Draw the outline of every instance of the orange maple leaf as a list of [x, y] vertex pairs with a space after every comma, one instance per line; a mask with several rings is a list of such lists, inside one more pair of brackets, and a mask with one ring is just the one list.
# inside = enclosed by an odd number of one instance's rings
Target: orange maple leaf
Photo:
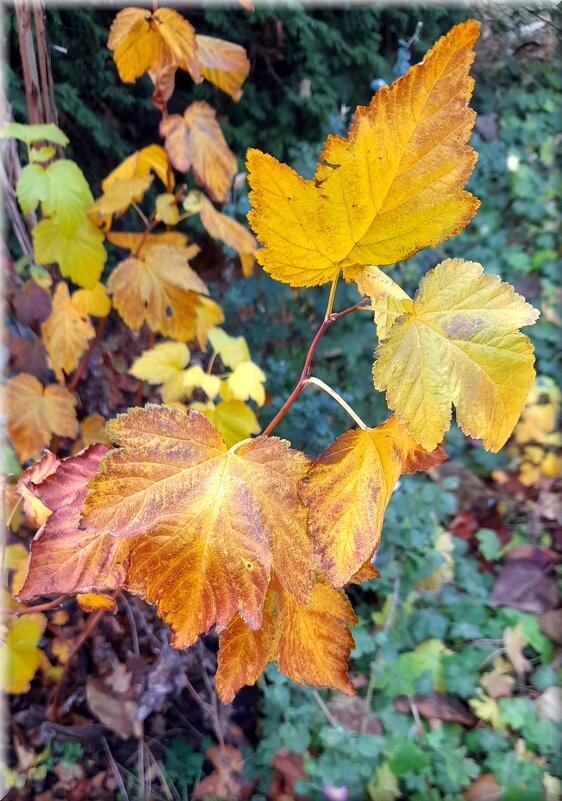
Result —
[[216, 682], [218, 695], [223, 703], [230, 701], [241, 687], [254, 684], [270, 661], [275, 661], [282, 672], [297, 683], [323, 687], [332, 687], [347, 695], [354, 695], [354, 690], [348, 675], [348, 658], [354, 643], [348, 627], [357, 621], [353, 610], [344, 592], [333, 587], [324, 579], [319, 577], [314, 581], [309, 605], [300, 603], [273, 576], [264, 605], [262, 626], [253, 632], [237, 614], [220, 636]]
[[247, 217], [263, 248], [256, 253], [257, 260], [275, 279], [296, 286], [314, 286], [333, 280], [342, 269], [346, 279], [353, 279], [366, 265], [388, 265], [407, 258], [422, 248], [436, 244], [458, 233], [470, 221], [480, 202], [463, 190], [476, 160], [476, 152], [467, 145], [475, 115], [468, 105], [474, 82], [468, 75], [479, 27], [475, 20], [466, 20], [441, 38], [424, 59], [391, 85], [377, 91], [368, 107], [357, 108], [347, 139], [331, 136], [327, 138], [315, 177], [308, 182], [274, 158], [257, 150], [248, 150], [251, 213]]
[[198, 50], [198, 57], [203, 77], [231, 96], [233, 100], [238, 101], [242, 95], [241, 87], [249, 73], [250, 65], [245, 49], [239, 45], [213, 37], [201, 35], [196, 35]]

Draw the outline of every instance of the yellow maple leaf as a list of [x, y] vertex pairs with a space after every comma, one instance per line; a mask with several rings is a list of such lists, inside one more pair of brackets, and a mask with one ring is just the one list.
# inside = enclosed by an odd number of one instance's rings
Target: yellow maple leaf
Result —
[[46, 626], [47, 621], [44, 615], [36, 613], [23, 616], [19, 618], [11, 617], [8, 622], [8, 629], [5, 640], [0, 646], [0, 678], [2, 682], [2, 689], [11, 694], [27, 693], [30, 688], [30, 683], [42, 662], [43, 654], [38, 645]]
[[180, 13], [171, 9], [159, 9], [151, 13], [148, 9], [130, 7], [119, 11], [112, 24], [108, 40], [108, 47], [112, 52], [121, 79], [125, 82], [132, 82], [149, 70], [157, 71], [163, 62], [171, 59], [180, 68], [188, 72], [196, 84], [202, 81], [197, 58], [197, 46], [194, 29]]
[[237, 251], [241, 262], [243, 274], [247, 277], [252, 274], [255, 260], [255, 254], [257, 243], [252, 234], [235, 220], [218, 211], [207, 197], [198, 191], [191, 191], [184, 200], [184, 208], [191, 213], [199, 213], [201, 221], [210, 236], [223, 242], [228, 246]]
[[155, 215], [155, 219], [164, 223], [164, 224], [174, 226], [179, 222], [180, 216], [175, 195], [170, 193], [166, 193], [158, 196], [156, 200]]
[[82, 225], [70, 235], [66, 235], [54, 219], [46, 218], [40, 221], [33, 229], [32, 233], [35, 257], [36, 261], [41, 264], [58, 263], [63, 276], [70, 278], [73, 282], [88, 289], [94, 288], [102, 273], [104, 265], [107, 259], [107, 253], [103, 244], [104, 234], [84, 215]]
[[196, 101], [186, 108], [183, 115], [176, 114], [165, 116], [160, 125], [160, 135], [165, 138], [166, 150], [174, 167], [185, 173], [191, 168], [196, 181], [207, 188], [212, 198], [221, 203], [226, 202], [232, 181], [237, 169], [236, 158], [226, 143], [219, 124], [216, 119], [216, 111], [204, 101]]
[[400, 475], [439, 464], [444, 460], [445, 454], [440, 448], [431, 453], [424, 451], [393, 416], [375, 429], [351, 430], [338, 437], [315, 461], [301, 487], [301, 496], [309, 509], [309, 531], [319, 558], [320, 569], [326, 573], [334, 585], [340, 587], [346, 584], [369, 558], [379, 543], [385, 509]]
[[6, 394], [7, 418], [6, 428], [19, 460], [23, 462], [36, 454], [48, 444], [53, 434], [74, 438], [78, 433], [78, 425], [75, 411], [76, 397], [64, 387], [57, 385], [44, 386], [34, 377], [24, 372], [8, 380]]
[[188, 244], [187, 237], [182, 233], [178, 231], [172, 231], [146, 235], [145, 233], [108, 231], [106, 237], [108, 241], [118, 247], [129, 251], [135, 255], [141, 257], [156, 244], [166, 244], [172, 246], [181, 251], [185, 259], [189, 260], [199, 253], [200, 249], [196, 244]]
[[239, 400], [243, 400], [253, 399], [258, 405], [262, 406], [265, 402], [265, 390], [263, 385], [266, 381], [266, 377], [262, 370], [252, 361], [245, 361], [238, 364], [227, 380], [227, 384], [231, 397]]
[[113, 305], [131, 330], [138, 330], [145, 321], [151, 330], [156, 331], [179, 341], [191, 340], [195, 336], [197, 328], [197, 308], [200, 304], [199, 296], [208, 294], [207, 287], [189, 265], [182, 250], [167, 244], [144, 247], [142, 258], [132, 256], [120, 263], [112, 273], [106, 286], [113, 297]]
[[254, 434], [259, 434], [261, 429], [254, 412], [248, 405], [238, 400], [220, 401], [214, 408], [202, 410], [205, 415], [220, 432], [228, 448], [249, 437]]
[[63, 379], [63, 373], [69, 374], [77, 365], [91, 338], [96, 335], [90, 319], [83, 309], [83, 299], [71, 297], [66, 282], [58, 282], [53, 296], [51, 314], [41, 327], [45, 347], [47, 351], [49, 363], [59, 381]]
[[174, 342], [163, 342], [144, 352], [135, 360], [129, 371], [135, 377], [153, 384], [162, 384], [162, 398], [165, 403], [169, 403], [179, 400], [189, 394], [184, 384], [184, 370], [190, 359], [190, 350], [184, 343]]
[[113, 214], [122, 215], [129, 207], [131, 203], [140, 201], [151, 184], [153, 180], [153, 176], [149, 174], [139, 177], [128, 179], [116, 178], [109, 187], [96, 201], [87, 211], [96, 220], [104, 220]]
[[470, 221], [478, 206], [478, 200], [463, 190], [476, 160], [476, 154], [467, 144], [475, 117], [468, 105], [474, 81], [468, 76], [479, 26], [475, 20], [466, 20], [441, 38], [420, 64], [413, 67], [390, 86], [377, 90], [368, 108], [358, 107], [347, 139], [329, 136], [321, 156], [322, 162], [313, 181], [305, 181], [290, 168], [258, 150], [248, 150], [251, 211], [247, 218], [263, 247], [255, 256], [272, 277], [295, 286], [314, 286], [333, 280], [343, 268], [345, 278], [351, 279], [366, 265], [387, 265], [405, 259], [422, 248], [436, 244], [458, 233]]
[[390, 328], [399, 316], [409, 312], [412, 308], [412, 301], [402, 288], [380, 269], [370, 266], [361, 272], [354, 278], [359, 292], [371, 298], [371, 306], [374, 312], [374, 319], [379, 340], [383, 340], [387, 335]]
[[132, 410], [108, 423], [107, 431], [120, 447], [106, 455], [99, 473], [90, 480], [90, 489], [84, 505], [83, 522], [87, 529], [133, 543], [126, 586], [158, 605], [160, 615], [173, 627], [175, 647], [186, 647], [213, 625], [226, 626], [238, 610], [251, 627], [258, 627], [270, 569], [278, 569], [283, 586], [303, 603], [307, 601], [311, 578], [311, 557], [305, 510], [298, 496], [298, 483], [308, 468], [308, 459], [279, 438], [258, 438], [241, 446], [236, 452], [228, 451], [220, 435], [203, 415], [192, 410], [187, 413], [164, 406], [151, 406]]
[[196, 34], [197, 54], [200, 65], [201, 75], [230, 96], [233, 100], [238, 101], [242, 95], [241, 87], [249, 73], [250, 65], [245, 49], [239, 45], [213, 37]]
[[111, 300], [104, 285], [98, 282], [92, 289], [81, 289], [73, 293], [72, 298], [72, 305], [77, 309], [82, 310], [84, 314], [91, 315], [97, 317], [106, 317], [109, 313], [111, 309]]
[[194, 389], [200, 389], [204, 391], [210, 400], [213, 400], [219, 393], [221, 382], [218, 376], [209, 374], [203, 370], [200, 365], [194, 365], [183, 372], [181, 376], [182, 385], [184, 392], [184, 397], [191, 394]]
[[354, 695], [355, 691], [348, 677], [348, 657], [354, 642], [348, 629], [356, 620], [353, 610], [344, 592], [333, 588], [325, 580], [317, 579], [313, 586], [309, 605], [300, 603], [273, 577], [265, 600], [262, 626], [253, 632], [237, 614], [221, 634], [216, 679], [217, 692], [223, 703], [231, 701], [238, 690], [245, 685], [253, 685], [270, 661], [275, 661], [282, 672], [290, 678], [300, 684], [334, 688], [347, 695]]
[[533, 350], [529, 339], [518, 331], [519, 327], [533, 324], [539, 313], [496, 275], [484, 274], [482, 265], [457, 259], [447, 259], [425, 275], [415, 296], [411, 312], [397, 319], [376, 352], [373, 371], [375, 388], [386, 391], [387, 402], [400, 421], [424, 448], [431, 450], [439, 444], [450, 425], [452, 403], [456, 408], [457, 423], [467, 436], [482, 440], [486, 449], [496, 452], [503, 446], [516, 424], [535, 374]]
[[233, 370], [242, 362], [251, 360], [250, 352], [245, 338], [241, 336], [234, 337], [226, 333], [222, 328], [214, 327], [209, 332], [209, 341], [215, 353], [219, 355], [222, 362], [226, 367]]

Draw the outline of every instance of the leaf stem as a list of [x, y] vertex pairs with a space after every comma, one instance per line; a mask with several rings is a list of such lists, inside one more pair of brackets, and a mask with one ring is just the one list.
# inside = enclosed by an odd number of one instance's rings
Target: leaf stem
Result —
[[368, 298], [363, 298], [362, 300], [350, 307], [340, 312], [333, 312], [325, 317], [316, 334], [311, 344], [307, 353], [301, 374], [293, 390], [279, 411], [263, 432], [263, 436], [268, 436], [283, 418], [299, 396], [304, 388], [305, 383], [310, 376], [311, 363], [316, 349], [322, 337], [330, 325], [337, 320], [364, 307], [369, 302]]
[[324, 318], [325, 320], [329, 318], [332, 313], [333, 309], [338, 280], [340, 275], [339, 269], [338, 272], [334, 278], [331, 285], [330, 290], [327, 306]]
[[143, 223], [147, 229], [148, 228], [150, 223], [148, 219], [136, 201], [132, 201], [131, 205], [135, 210], [143, 222]]
[[348, 414], [357, 424], [361, 429], [366, 430], [368, 427], [340, 395], [327, 384], [315, 377], [310, 377], [304, 381], [304, 386], [312, 384], [317, 386], [333, 398]]

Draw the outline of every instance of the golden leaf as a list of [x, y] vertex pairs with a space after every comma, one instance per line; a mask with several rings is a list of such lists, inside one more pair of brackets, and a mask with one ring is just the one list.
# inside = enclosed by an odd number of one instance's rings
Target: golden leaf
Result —
[[216, 118], [216, 111], [204, 101], [196, 101], [186, 108], [182, 116], [177, 114], [166, 116], [160, 124], [160, 133], [165, 139], [166, 150], [174, 167], [183, 172], [192, 169], [196, 182], [205, 186], [213, 199], [219, 202], [226, 202], [232, 181], [237, 169], [236, 159], [226, 142]]
[[388, 405], [417, 441], [427, 450], [433, 450], [450, 426], [452, 403], [456, 408], [457, 423], [467, 436], [482, 440], [486, 449], [496, 452], [503, 446], [516, 424], [535, 374], [533, 369], [534, 357], [530, 340], [516, 329], [533, 324], [539, 313], [498, 276], [485, 274], [481, 265], [457, 259], [447, 259], [425, 275], [415, 296], [411, 312], [398, 319], [376, 351], [373, 371], [375, 388], [386, 391]]
[[374, 429], [348, 431], [339, 437], [318, 457], [301, 486], [301, 496], [309, 509], [309, 531], [320, 561], [320, 569], [327, 574], [334, 585], [340, 587], [346, 584], [369, 558], [379, 543], [385, 509], [400, 475], [440, 464], [446, 457], [440, 448], [431, 453], [424, 451], [393, 416]]
[[96, 334], [89, 317], [83, 310], [83, 298], [79, 297], [77, 301], [69, 293], [67, 283], [59, 282], [56, 287], [52, 302], [52, 308], [51, 315], [41, 327], [45, 347], [47, 351], [49, 363], [59, 381], [63, 379], [63, 372], [69, 374], [77, 365], [91, 338]]
[[164, 224], [174, 226], [179, 222], [180, 215], [178, 209], [175, 195], [170, 193], [166, 193], [158, 196], [156, 200], [155, 219], [164, 223]]
[[209, 332], [209, 340], [214, 352], [219, 355], [224, 366], [233, 370], [242, 362], [251, 360], [250, 352], [245, 338], [241, 336], [235, 337], [228, 335], [222, 328], [214, 327]]
[[40, 483], [55, 471], [61, 461], [51, 452], [47, 451], [42, 457], [23, 472], [20, 476], [17, 483], [17, 491], [22, 500], [24, 511], [27, 518], [35, 527], [39, 528], [45, 521], [51, 512], [36, 496], [33, 490], [33, 485]]
[[36, 454], [48, 444], [53, 434], [74, 438], [78, 433], [78, 425], [75, 411], [76, 397], [64, 387], [57, 385], [50, 385], [44, 388], [35, 377], [24, 372], [8, 380], [6, 394], [7, 418], [6, 428], [19, 460], [23, 462]]
[[84, 289], [78, 290], [72, 294], [72, 304], [75, 309], [80, 310], [86, 315], [90, 315], [101, 318], [107, 316], [111, 310], [111, 300], [104, 285], [98, 282], [93, 288], [88, 290]]
[[8, 630], [4, 642], [0, 646], [0, 677], [2, 681], [2, 689], [11, 694], [27, 693], [30, 688], [30, 683], [41, 664], [43, 654], [38, 645], [46, 626], [47, 620], [44, 615], [37, 613], [23, 616], [19, 618], [11, 617], [8, 623]]
[[234, 399], [243, 400], [253, 399], [260, 406], [265, 403], [265, 390], [263, 386], [266, 380], [266, 376], [263, 372], [256, 364], [251, 361], [240, 362], [227, 380], [228, 389], [230, 390], [230, 394]]
[[287, 442], [274, 438], [258, 438], [232, 452], [227, 450], [219, 433], [203, 415], [191, 410], [187, 413], [161, 405], [132, 409], [108, 423], [107, 431], [120, 447], [106, 455], [99, 473], [90, 480], [90, 490], [84, 506], [83, 525], [89, 530], [130, 542], [133, 549], [126, 583], [129, 589], [158, 604], [159, 614], [173, 627], [175, 647], [187, 647], [214, 624], [224, 628], [238, 610], [253, 628], [261, 625], [261, 611], [271, 569], [278, 569], [284, 587], [305, 603], [310, 585], [310, 546], [306, 529], [306, 514], [298, 496], [298, 483], [305, 473], [309, 462], [303, 454], [291, 450]]
[[241, 87], [249, 73], [250, 65], [245, 49], [234, 43], [216, 38], [197, 34], [196, 38], [201, 75], [231, 97], [234, 101], [238, 101], [242, 95]]
[[35, 257], [36, 261], [41, 264], [58, 263], [63, 276], [70, 278], [73, 282], [88, 289], [94, 288], [100, 278], [108, 255], [103, 244], [104, 235], [85, 215], [82, 225], [69, 236], [64, 233], [55, 220], [48, 218], [41, 220], [33, 229], [32, 233]]
[[261, 429], [253, 410], [243, 402], [238, 400], [220, 401], [213, 409], [202, 411], [205, 415], [219, 431], [227, 447], [231, 447], [254, 434], [259, 434]]
[[151, 144], [135, 152], [128, 157], [109, 174], [102, 182], [102, 192], [107, 193], [118, 180], [128, 181], [145, 178], [152, 172], [158, 177], [163, 184], [167, 192], [171, 192], [174, 187], [174, 175], [165, 149], [161, 145]]
[[467, 145], [475, 117], [468, 105], [474, 82], [468, 75], [479, 26], [475, 20], [466, 20], [440, 39], [424, 60], [391, 85], [377, 90], [368, 108], [358, 107], [347, 139], [329, 136], [321, 156], [322, 162], [313, 181], [305, 181], [286, 165], [256, 150], [247, 151], [252, 210], [247, 218], [263, 247], [255, 256], [272, 278], [297, 286], [314, 286], [333, 280], [343, 268], [345, 279], [352, 279], [364, 266], [392, 264], [458, 233], [474, 215], [479, 202], [463, 189], [473, 169], [477, 154]]
[[88, 209], [88, 213], [93, 217], [98, 218], [104, 218], [113, 214], [121, 215], [128, 209], [131, 203], [140, 201], [151, 184], [153, 180], [153, 176], [149, 174], [139, 177], [128, 179], [116, 178], [100, 198]]
[[353, 610], [344, 592], [334, 588], [320, 578], [314, 582], [309, 605], [300, 603], [274, 578], [271, 583], [265, 600], [262, 626], [253, 632], [237, 614], [220, 636], [217, 673], [215, 678], [218, 695], [223, 703], [231, 701], [238, 690], [245, 685], [253, 685], [270, 661], [275, 661], [282, 672], [290, 678], [300, 684], [334, 688], [347, 695], [354, 695], [354, 690], [348, 676], [348, 657], [354, 642], [348, 629], [356, 620]]

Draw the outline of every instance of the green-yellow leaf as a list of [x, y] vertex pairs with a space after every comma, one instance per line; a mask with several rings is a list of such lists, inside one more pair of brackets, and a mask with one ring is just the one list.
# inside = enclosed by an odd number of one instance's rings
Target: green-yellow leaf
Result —
[[30, 144], [34, 142], [44, 140], [63, 146], [67, 145], [69, 141], [66, 135], [55, 124], [42, 124], [30, 125], [13, 122], [7, 122], [0, 131], [0, 138], [14, 138], [27, 144]]
[[425, 275], [415, 296], [411, 311], [398, 318], [376, 351], [373, 371], [375, 388], [386, 391], [388, 406], [395, 411], [398, 419], [426, 450], [434, 450], [450, 426], [452, 403], [456, 408], [457, 422], [467, 436], [483, 440], [484, 448], [496, 452], [501, 448], [510, 435], [519, 417], [535, 375], [533, 349], [529, 339], [518, 331], [519, 327], [533, 324], [539, 313], [498, 276], [485, 274], [481, 265], [457, 259], [447, 259]]
[[220, 356], [221, 360], [226, 367], [235, 370], [242, 362], [251, 360], [249, 349], [245, 338], [241, 336], [235, 337], [229, 335], [221, 327], [214, 327], [209, 332], [208, 337], [214, 351]]
[[175, 378], [188, 364], [190, 356], [189, 348], [183, 343], [175, 342], [164, 342], [156, 344], [152, 349], [144, 351], [133, 363], [129, 372], [135, 377], [154, 385], [163, 384]]
[[252, 361], [244, 361], [239, 364], [227, 380], [227, 386], [234, 399], [243, 400], [253, 399], [260, 406], [265, 403], [265, 390], [263, 385], [266, 381], [266, 377], [262, 370]]
[[261, 429], [253, 410], [243, 402], [238, 400], [220, 401], [215, 408], [202, 411], [206, 416], [220, 432], [228, 449], [229, 448], [254, 434], [259, 434]]
[[103, 244], [104, 236], [88, 218], [84, 216], [82, 226], [71, 235], [66, 235], [54, 219], [43, 219], [33, 230], [33, 240], [36, 261], [42, 264], [58, 263], [63, 276], [68, 277], [77, 284], [88, 289], [93, 289], [98, 282], [108, 255]]

